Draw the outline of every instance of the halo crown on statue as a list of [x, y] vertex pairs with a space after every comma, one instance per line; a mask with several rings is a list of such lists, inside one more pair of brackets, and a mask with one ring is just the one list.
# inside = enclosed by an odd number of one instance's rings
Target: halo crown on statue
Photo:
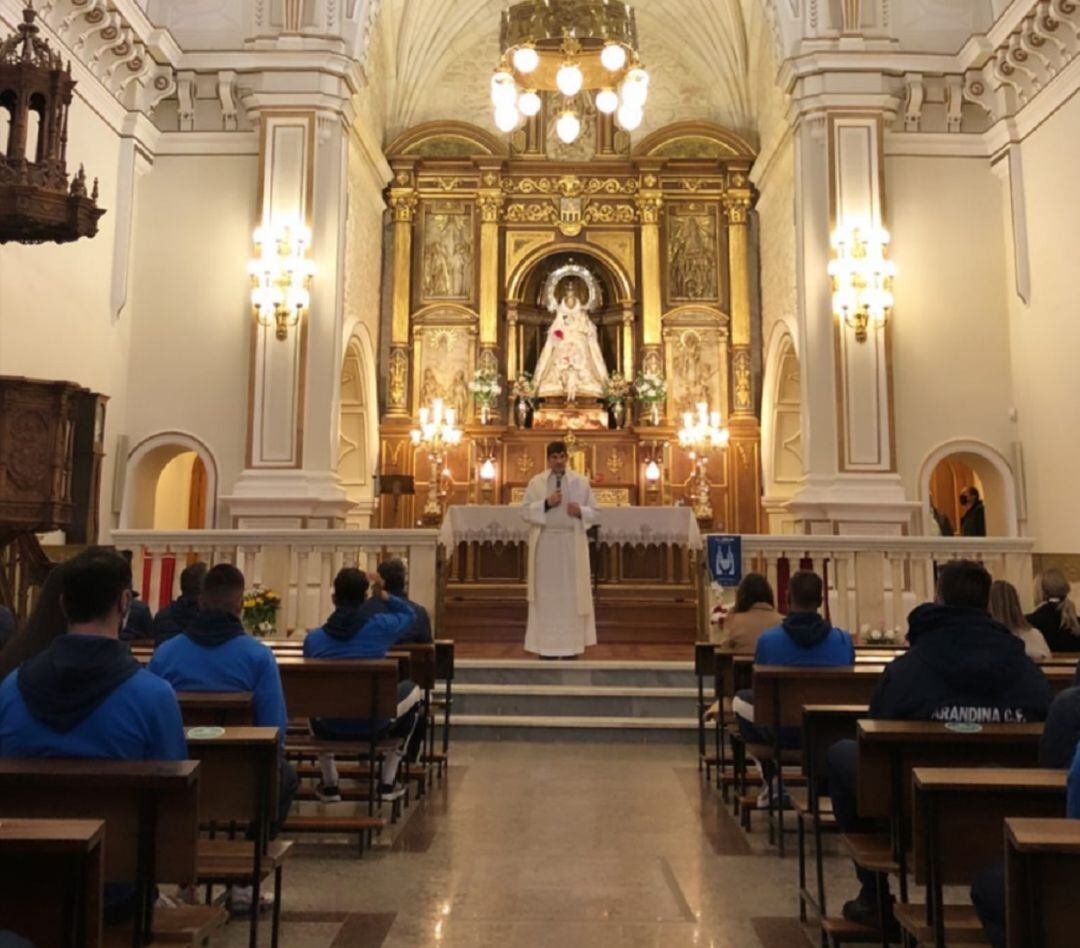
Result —
[[[545, 282], [542, 299], [548, 311], [555, 314], [534, 373], [534, 378], [540, 397], [565, 396], [568, 402], [574, 402], [578, 395], [600, 397], [609, 374], [599, 344], [597, 330], [589, 314], [602, 304], [602, 289], [594, 274], [586, 267], [571, 262], [554, 269]], [[583, 285], [588, 294], [583, 300], [578, 293], [578, 285]]]

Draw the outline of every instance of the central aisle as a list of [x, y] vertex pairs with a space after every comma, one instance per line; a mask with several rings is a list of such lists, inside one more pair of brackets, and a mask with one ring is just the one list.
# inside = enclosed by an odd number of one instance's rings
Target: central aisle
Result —
[[[425, 804], [411, 807], [402, 827], [391, 827], [380, 846], [359, 861], [350, 846], [304, 842], [285, 872], [283, 944], [293, 948], [338, 946], [494, 945], [505, 946], [741, 946], [773, 948], [807, 943], [797, 920], [794, 855], [780, 861], [768, 847], [764, 828], [746, 838], [697, 773], [692, 748], [633, 744], [492, 743], [454, 744], [448, 788], [437, 788]], [[246, 945], [246, 924], [231, 924], [225, 944]], [[846, 882], [851, 873], [832, 858], [835, 876]]]

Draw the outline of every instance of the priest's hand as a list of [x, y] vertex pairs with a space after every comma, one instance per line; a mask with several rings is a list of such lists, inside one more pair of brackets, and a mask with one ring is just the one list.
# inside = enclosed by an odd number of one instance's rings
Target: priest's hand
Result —
[[582, 514], [580, 505], [574, 502], [570, 502], [567, 506], [567, 511], [568, 515], [581, 519]]
[[548, 509], [560, 506], [562, 502], [562, 495], [561, 490], [555, 490], [548, 498], [546, 503]]

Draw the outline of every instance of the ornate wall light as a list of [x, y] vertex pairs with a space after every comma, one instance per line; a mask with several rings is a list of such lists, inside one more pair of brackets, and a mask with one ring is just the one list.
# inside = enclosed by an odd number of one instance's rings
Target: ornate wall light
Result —
[[276, 326], [276, 338], [286, 340], [289, 327], [298, 325], [310, 304], [309, 285], [314, 272], [314, 265], [307, 256], [311, 241], [310, 230], [297, 222], [278, 222], [256, 228], [253, 237], [257, 255], [248, 266], [252, 281], [251, 302], [261, 325]]
[[456, 424], [456, 411], [452, 408], [445, 408], [442, 399], [435, 399], [430, 407], [421, 407], [419, 414], [419, 425], [410, 432], [413, 446], [427, 451], [430, 470], [427, 498], [423, 511], [424, 521], [438, 522], [442, 515], [442, 506], [444, 467], [449, 449], [461, 443], [462, 431]]
[[893, 304], [892, 281], [896, 271], [895, 264], [885, 257], [890, 238], [888, 232], [880, 228], [861, 228], [857, 226], [843, 226], [834, 232], [831, 243], [834, 256], [827, 267], [833, 286], [833, 310], [835, 315], [854, 330], [856, 341], [863, 342], [867, 341], [869, 325], [880, 327], [885, 325]]
[[713, 521], [714, 513], [710, 498], [710, 486], [707, 474], [709, 455], [713, 450], [725, 448], [730, 440], [730, 431], [722, 426], [720, 411], [709, 412], [706, 402], [697, 403], [697, 413], [687, 412], [683, 414], [683, 424], [678, 433], [680, 447], [687, 451], [694, 464], [694, 473], [690, 482], [690, 495], [695, 517], [700, 520]]
[[649, 75], [639, 62], [636, 18], [633, 9], [626, 3], [607, 0], [524, 0], [503, 12], [500, 41], [503, 59], [492, 77], [491, 91], [495, 123], [502, 132], [513, 132], [524, 118], [534, 117], [541, 109], [540, 91], [556, 92], [564, 98], [557, 109], [556, 132], [561, 140], [570, 145], [581, 133], [581, 114], [576, 98], [583, 91], [593, 96], [597, 110], [605, 114], [614, 114], [619, 127], [631, 132], [641, 124], [649, 87]]

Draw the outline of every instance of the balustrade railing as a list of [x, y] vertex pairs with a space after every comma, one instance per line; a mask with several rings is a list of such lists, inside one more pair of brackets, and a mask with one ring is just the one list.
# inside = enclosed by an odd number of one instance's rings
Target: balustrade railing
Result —
[[142, 597], [155, 611], [178, 594], [180, 571], [191, 562], [230, 563], [243, 570], [249, 589], [257, 583], [278, 592], [283, 599], [277, 622], [279, 633], [319, 626], [331, 610], [332, 581], [338, 570], [349, 565], [372, 571], [380, 560], [398, 555], [409, 565], [409, 596], [434, 614], [436, 595], [436, 530], [199, 530], [168, 532], [145, 530], [116, 530], [111, 535], [116, 548], [132, 550], [134, 579]]

